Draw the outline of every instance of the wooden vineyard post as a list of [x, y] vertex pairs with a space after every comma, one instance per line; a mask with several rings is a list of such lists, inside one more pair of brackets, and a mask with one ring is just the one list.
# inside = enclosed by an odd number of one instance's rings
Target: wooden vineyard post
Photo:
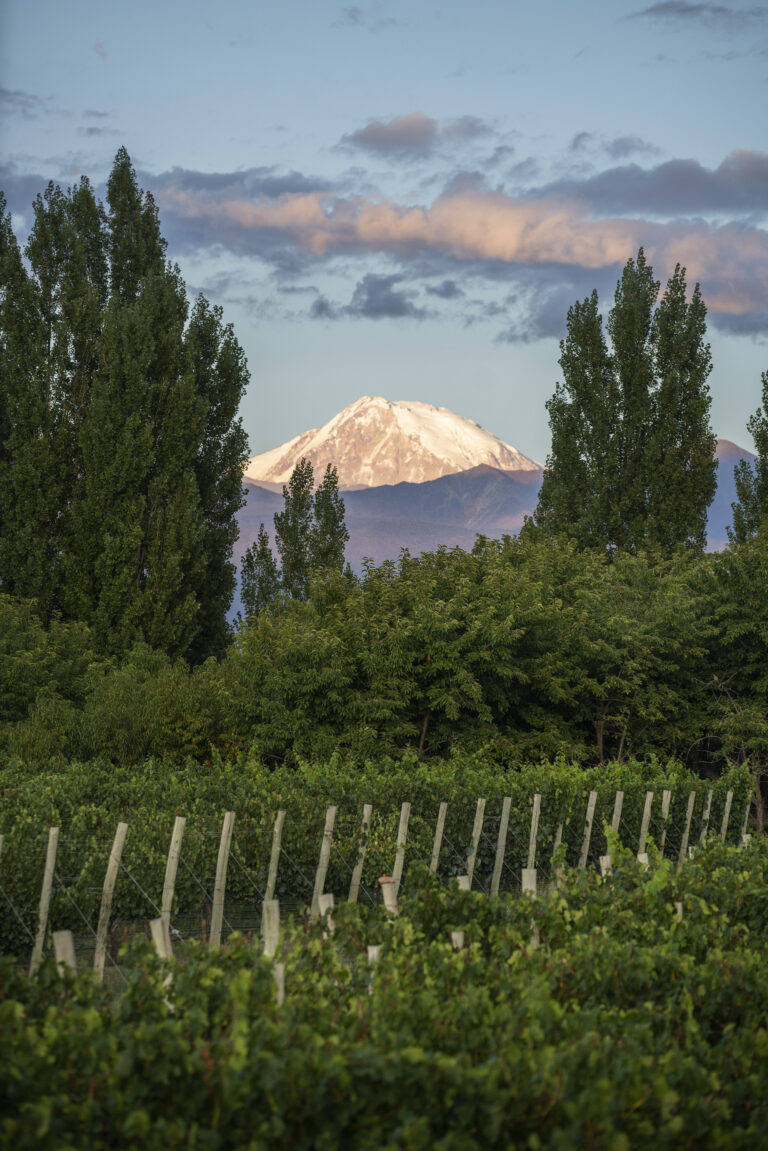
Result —
[[584, 834], [578, 863], [578, 867], [583, 870], [586, 866], [590, 846], [592, 829], [597, 798], [597, 791], [590, 791], [589, 796], [585, 821]]
[[169, 928], [177, 872], [182, 840], [186, 822], [185, 817], [176, 816], [167, 861], [161, 904], [161, 915]]
[[273, 958], [277, 950], [279, 940], [280, 918], [280, 908], [279, 901], [275, 899], [264, 900], [262, 911], [262, 925], [263, 953], [268, 958]]
[[722, 819], [720, 836], [723, 843], [725, 843], [726, 839], [729, 820], [733, 797], [733, 791], [728, 789], [726, 796], [726, 801]]
[[48, 919], [58, 840], [59, 827], [50, 827], [39, 909], [38, 928], [30, 962], [29, 975], [31, 976], [37, 971], [42, 958]]
[[218, 947], [221, 942], [228, 862], [231, 846], [235, 813], [231, 811], [225, 813], [220, 842], [217, 863], [210, 931], [210, 947]]
[[456, 877], [458, 889], [461, 891], [471, 891], [471, 881], [469, 875], [460, 875]]
[[648, 857], [645, 848], [652, 807], [654, 793], [651, 791], [646, 792], [644, 809], [641, 824], [640, 834], [638, 846], [637, 860], [647, 866], [648, 862]]
[[333, 832], [337, 810], [336, 806], [330, 806], [327, 810], [319, 861], [316, 873], [311, 908], [311, 918], [317, 918], [319, 911], [319, 897], [323, 892], [329, 861]]
[[713, 792], [710, 788], [707, 792], [702, 819], [702, 826], [700, 836], [700, 843], [705, 845], [708, 830], [712, 801]]
[[478, 849], [482, 832], [486, 802], [486, 798], [478, 798], [477, 802], [470, 847], [467, 857], [467, 874], [469, 878], [471, 886], [476, 863]]
[[438, 866], [447, 810], [447, 802], [441, 802], [436, 824], [430, 868], [431, 874], [436, 874]]
[[124, 822], [119, 822], [117, 828], [110, 854], [103, 888], [99, 919], [97, 929], [96, 945], [94, 955], [94, 969], [99, 980], [103, 980], [107, 946], [107, 937], [113, 894], [127, 832], [128, 824]]
[[453, 949], [459, 951], [464, 948], [464, 931], [461, 930], [457, 931], [451, 931], [450, 934]]
[[358, 845], [358, 855], [352, 875], [348, 899], [349, 902], [356, 902], [358, 898], [361, 884], [372, 810], [372, 804], [364, 804], [362, 820]]
[[751, 795], [747, 798], [747, 802], [741, 829], [739, 842], [741, 847], [747, 846], [751, 841], [751, 836], [746, 832], [749, 825], [749, 818], [752, 801]]
[[274, 977], [276, 988], [276, 1001], [278, 1008], [284, 1004], [285, 988], [285, 968], [283, 963], [276, 963], [273, 968]]
[[617, 791], [616, 794], [611, 825], [611, 830], [614, 835], [617, 835], [619, 830], [623, 805], [624, 795], [624, 791]]
[[281, 809], [277, 813], [273, 830], [273, 837], [265, 898], [265, 902], [273, 900], [275, 891], [281, 847], [282, 833], [286, 812]]
[[536, 870], [535, 866], [536, 846], [541, 803], [541, 794], [535, 793], [533, 803], [529, 842], [527, 865], [522, 872], [522, 891], [536, 894]]
[[499, 892], [501, 876], [503, 867], [511, 806], [511, 797], [503, 797], [501, 816], [498, 835], [494, 867], [491, 883], [490, 894], [496, 896]]
[[667, 830], [667, 824], [669, 813], [671, 798], [671, 790], [663, 790], [662, 797], [661, 813], [662, 821], [662, 826], [659, 847], [660, 858], [661, 856], [663, 859]]
[[395, 890], [393, 877], [388, 876], [382, 876], [379, 879], [384, 904], [387, 911], [393, 915], [398, 915], [397, 900], [397, 894]]
[[689, 793], [684, 830], [678, 860], [678, 869], [680, 868], [687, 855], [692, 817], [697, 793], [693, 791]]
[[70, 929], [52, 932], [52, 939], [55, 958], [57, 962], [59, 974], [63, 975], [66, 968], [76, 972], [76, 960], [73, 935]]
[[320, 916], [326, 916], [327, 927], [324, 932], [324, 938], [327, 938], [334, 933], [334, 926], [332, 912], [335, 905], [334, 895], [331, 893], [324, 893], [319, 896], [318, 903]]
[[162, 915], [158, 918], [151, 920], [149, 925], [153, 942], [158, 956], [165, 961], [170, 961], [173, 957], [173, 952], [169, 927], [164, 915]]
[[411, 807], [410, 802], [404, 802], [401, 807], [401, 812], [397, 839], [395, 863], [392, 877], [396, 896], [398, 895], [401, 882], [404, 864], [404, 859], [408, 825]]

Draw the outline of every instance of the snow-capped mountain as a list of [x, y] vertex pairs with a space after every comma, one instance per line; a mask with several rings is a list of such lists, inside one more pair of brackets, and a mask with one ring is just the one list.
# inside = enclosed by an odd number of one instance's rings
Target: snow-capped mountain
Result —
[[329, 462], [337, 467], [340, 488], [347, 490], [403, 483], [422, 483], [485, 465], [505, 472], [541, 474], [541, 466], [472, 421], [447, 409], [416, 401], [391, 401], [375, 396], [366, 396], [345, 408], [322, 427], [304, 432], [281, 446], [254, 457], [246, 464], [245, 480], [281, 485], [288, 482], [297, 462], [303, 457], [311, 461], [318, 481]]

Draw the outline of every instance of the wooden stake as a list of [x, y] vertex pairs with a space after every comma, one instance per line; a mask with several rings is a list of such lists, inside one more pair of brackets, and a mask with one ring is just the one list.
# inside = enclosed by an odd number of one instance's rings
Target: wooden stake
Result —
[[281, 847], [281, 838], [286, 812], [281, 809], [277, 813], [273, 830], [273, 837], [267, 883], [265, 894], [265, 901], [272, 901], [274, 898]]
[[536, 896], [537, 882], [537, 874], [535, 868], [524, 868], [522, 871], [522, 892]]
[[605, 855], [600, 856], [599, 861], [602, 878], [610, 875], [612, 868], [612, 856], [610, 853]]
[[276, 953], [279, 941], [280, 917], [280, 905], [277, 899], [264, 900], [262, 908], [262, 921], [261, 930], [263, 942], [263, 953], [268, 958], [272, 958]]
[[700, 836], [700, 841], [703, 845], [706, 842], [712, 802], [713, 791], [711, 789], [707, 791], [702, 819], [702, 826]]
[[486, 802], [486, 798], [478, 798], [477, 802], [470, 847], [467, 857], [467, 873], [471, 886], [477, 858], [477, 854], [482, 831]]
[[726, 796], [726, 801], [722, 819], [720, 836], [723, 843], [726, 841], [727, 831], [732, 803], [733, 797], [733, 791], [728, 789]]
[[527, 869], [535, 869], [536, 844], [541, 804], [541, 795], [537, 793], [534, 796], [529, 841], [529, 845]]
[[462, 950], [464, 946], [464, 931], [450, 931], [451, 942], [454, 950]]
[[651, 813], [654, 794], [651, 790], [646, 793], [644, 809], [641, 824], [640, 834], [638, 846], [638, 859], [645, 854], [645, 849], [647, 836]]
[[682, 838], [677, 867], [680, 868], [687, 855], [691, 823], [697, 793], [693, 791], [689, 793], [683, 837]]
[[231, 811], [225, 813], [218, 854], [210, 932], [210, 947], [220, 947], [225, 898], [227, 869], [232, 837], [235, 814]]
[[169, 927], [164, 915], [150, 921], [150, 926], [151, 936], [157, 953], [162, 960], [167, 961], [173, 959], [173, 952]]
[[460, 875], [456, 877], [458, 887], [460, 891], [471, 891], [471, 883], [469, 875]]
[[616, 793], [611, 826], [612, 833], [617, 836], [619, 829], [624, 797], [624, 791], [617, 791]]
[[128, 827], [128, 823], [120, 822], [117, 827], [109, 858], [103, 889], [97, 932], [96, 945], [94, 955], [94, 969], [99, 980], [103, 980], [107, 946], [107, 937], [113, 894]]
[[330, 806], [327, 810], [319, 861], [315, 878], [315, 882], [311, 906], [311, 917], [316, 918], [319, 913], [319, 897], [323, 891], [328, 868], [333, 832], [337, 810], [336, 806]]
[[504, 797], [503, 802], [497, 842], [496, 853], [490, 891], [490, 895], [498, 895], [503, 867], [511, 806], [511, 797]]
[[58, 966], [59, 975], [63, 975], [66, 968], [76, 972], [76, 959], [73, 934], [70, 930], [61, 930], [52, 933], [54, 953]]
[[432, 855], [430, 866], [430, 872], [435, 875], [437, 872], [447, 810], [447, 802], [441, 802], [436, 824]]
[[324, 933], [325, 938], [334, 933], [334, 926], [333, 919], [331, 914], [335, 904], [334, 895], [331, 893], [323, 893], [318, 898], [319, 916], [327, 916], [327, 929]]
[[38, 928], [30, 962], [29, 975], [31, 976], [37, 971], [42, 958], [48, 919], [58, 840], [59, 827], [50, 827], [49, 833], [44, 874], [40, 898]]
[[589, 851], [594, 814], [597, 798], [597, 792], [592, 790], [589, 794], [585, 823], [584, 833], [578, 865], [578, 867], [582, 869], [586, 867], [587, 860]]
[[395, 891], [393, 877], [383, 876], [378, 880], [381, 887], [383, 900], [386, 910], [393, 915], [398, 915], [397, 900], [397, 894]]
[[170, 921], [176, 877], [183, 835], [185, 827], [185, 817], [176, 816], [167, 861], [161, 904], [161, 915], [169, 927]]
[[662, 797], [661, 813], [662, 821], [662, 827], [659, 847], [660, 857], [663, 858], [666, 838], [667, 824], [671, 799], [671, 790], [663, 790]]
[[356, 902], [358, 898], [361, 884], [372, 810], [372, 804], [365, 804], [363, 808], [363, 815], [358, 844], [358, 854], [351, 881], [348, 899], [349, 902]]
[[395, 886], [395, 895], [398, 895], [403, 873], [404, 859], [408, 825], [411, 807], [410, 802], [404, 802], [401, 807], [401, 812], [397, 840], [396, 855], [392, 878]]

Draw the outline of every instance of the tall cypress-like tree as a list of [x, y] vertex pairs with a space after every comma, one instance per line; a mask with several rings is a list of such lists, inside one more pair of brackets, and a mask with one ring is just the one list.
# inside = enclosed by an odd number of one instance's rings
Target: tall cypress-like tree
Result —
[[241, 598], [246, 620], [252, 618], [265, 608], [274, 603], [280, 590], [281, 580], [275, 559], [270, 546], [268, 534], [263, 523], [261, 523], [257, 539], [244, 553], [241, 565]]
[[768, 371], [762, 373], [762, 405], [749, 419], [747, 426], [755, 444], [757, 456], [755, 461], [740, 460], [734, 468], [737, 497], [737, 502], [732, 504], [733, 516], [733, 527], [728, 531], [731, 544], [740, 544], [756, 535], [763, 521], [768, 518]]
[[715, 438], [709, 426], [710, 398], [707, 379], [711, 370], [710, 346], [704, 343], [706, 310], [697, 284], [689, 303], [686, 299], [685, 269], [677, 267], [657, 305], [659, 286], [641, 248], [636, 260], [629, 260], [619, 281], [607, 325], [610, 348], [603, 336], [597, 293], [569, 310], [566, 339], [561, 343], [562, 380], [548, 405], [553, 442], [534, 520], [547, 533], [569, 535], [586, 547], [634, 550], [650, 542], [670, 553], [679, 543], [701, 548], [705, 542], [706, 513], [715, 491]]
[[284, 511], [274, 515], [275, 539], [281, 562], [283, 588], [290, 597], [296, 599], [307, 599], [311, 561], [310, 538], [313, 516], [313, 467], [309, 460], [302, 458], [294, 469], [288, 484], [283, 486]]
[[191, 646], [192, 657], [222, 653], [230, 635], [226, 617], [236, 586], [236, 570], [231, 558], [238, 531], [236, 514], [245, 502], [242, 474], [248, 455], [248, 439], [237, 412], [249, 380], [245, 356], [235, 337], [232, 326], [223, 324], [222, 308], [210, 305], [201, 294], [195, 302], [186, 334], [186, 346], [196, 393], [205, 404], [202, 431], [195, 457], [194, 468], [203, 519], [201, 582], [198, 598], [197, 634]]
[[138, 638], [169, 652], [197, 659], [222, 650], [228, 634], [226, 614], [235, 587], [231, 555], [236, 532], [235, 514], [242, 502], [242, 467], [247, 448], [237, 409], [248, 378], [244, 357], [231, 329], [223, 325], [221, 311], [199, 299], [187, 326], [188, 307], [179, 269], [168, 263], [154, 200], [139, 189], [127, 151], [120, 148], [108, 181], [106, 213], [85, 181], [66, 193], [52, 186], [35, 204], [35, 224], [27, 246], [30, 274], [23, 266], [8, 218], [3, 214], [0, 254], [0, 354], [6, 386], [0, 408], [0, 499], [14, 510], [0, 519], [0, 581], [4, 590], [37, 597], [44, 614], [54, 609], [90, 622], [103, 649], [122, 652]]
[[310, 532], [309, 548], [311, 568], [334, 568], [340, 571], [344, 568], [345, 546], [349, 539], [349, 533], [345, 523], [345, 505], [338, 489], [338, 476], [336, 467], [328, 463], [322, 482], [314, 495], [313, 522]]

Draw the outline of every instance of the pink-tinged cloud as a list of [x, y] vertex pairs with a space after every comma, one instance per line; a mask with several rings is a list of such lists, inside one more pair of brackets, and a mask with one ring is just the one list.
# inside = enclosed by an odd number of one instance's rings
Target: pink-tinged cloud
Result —
[[157, 195], [162, 205], [180, 216], [243, 229], [275, 231], [320, 259], [333, 253], [376, 252], [408, 258], [429, 250], [461, 260], [497, 261], [531, 267], [556, 264], [592, 269], [620, 266], [643, 245], [660, 279], [670, 275], [677, 261], [687, 267], [689, 282], [700, 281], [710, 310], [735, 315], [761, 311], [768, 306], [768, 232], [732, 224], [716, 226], [699, 220], [681, 220], [665, 223], [622, 217], [595, 220], [577, 200], [528, 199], [475, 189], [446, 193], [430, 206], [408, 206], [359, 198], [331, 198], [314, 193], [286, 195], [276, 200], [214, 199], [210, 194], [167, 188]]

